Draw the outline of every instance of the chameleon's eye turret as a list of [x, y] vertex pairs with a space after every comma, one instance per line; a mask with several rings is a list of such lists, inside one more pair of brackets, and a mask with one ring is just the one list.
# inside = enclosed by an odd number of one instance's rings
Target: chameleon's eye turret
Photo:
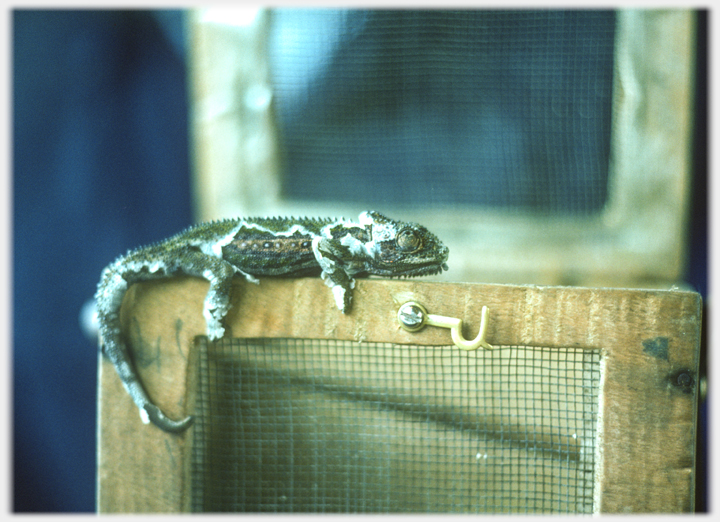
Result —
[[[393, 220], [375, 211], [368, 211], [361, 214], [359, 220], [370, 239], [364, 242], [362, 252], [368, 253], [362, 262], [362, 270], [355, 271], [375, 275], [390, 277], [411, 277], [437, 274], [447, 269], [448, 249], [439, 239], [424, 227], [414, 223], [407, 223]], [[344, 245], [352, 241], [346, 240]]]
[[397, 236], [396, 241], [397, 247], [402, 251], [406, 253], [411, 253], [419, 250], [422, 246], [422, 239], [418, 233], [409, 227], [400, 231]]

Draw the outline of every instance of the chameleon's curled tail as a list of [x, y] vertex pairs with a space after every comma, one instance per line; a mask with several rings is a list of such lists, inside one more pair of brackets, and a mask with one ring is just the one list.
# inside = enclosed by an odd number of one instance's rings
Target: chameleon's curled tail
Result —
[[[143, 387], [121, 335], [121, 327], [119, 311], [128, 284], [122, 274], [129, 271], [123, 268], [128, 258], [119, 258], [116, 262], [107, 267], [103, 272], [96, 296], [98, 328], [103, 353], [108, 357], [113, 364], [125, 388], [138, 408], [143, 423], [151, 422], [162, 430], [172, 433], [181, 433], [192, 425], [194, 418], [189, 416], [182, 420], [176, 421], [169, 418], [152, 402]], [[146, 273], [145, 278], [149, 278]]]
[[165, 416], [163, 412], [158, 407], [151, 403], [147, 403], [144, 407], [144, 410], [147, 414], [150, 421], [158, 427], [167, 432], [174, 433], [181, 433], [190, 427], [194, 421], [194, 417], [189, 416], [180, 421], [174, 421]]
[[139, 381], [137, 375], [129, 360], [127, 350], [122, 342], [116, 340], [112, 342], [103, 344], [103, 351], [113, 363], [125, 388], [139, 409], [141, 418], [145, 423], [150, 422], [166, 432], [175, 433], [181, 433], [193, 424], [194, 418], [189, 416], [182, 420], [175, 421], [166, 416], [159, 407], [152, 403], [142, 385]]

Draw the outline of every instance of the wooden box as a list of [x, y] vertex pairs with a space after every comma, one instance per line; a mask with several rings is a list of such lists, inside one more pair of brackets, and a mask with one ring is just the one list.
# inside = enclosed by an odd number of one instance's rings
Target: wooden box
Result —
[[[123, 325], [144, 384], [154, 401], [174, 419], [194, 412], [197, 422], [183, 435], [172, 435], [143, 423], [108, 359], [99, 358], [98, 503], [99, 512], [164, 512], [213, 511], [334, 512], [668, 513], [693, 511], [698, 357], [702, 300], [694, 292], [359, 280], [352, 314], [341, 315], [321, 279], [263, 280], [259, 286], [236, 280], [226, 339], [210, 344], [204, 336], [202, 305], [207, 283], [194, 277], [132, 285], [122, 308]], [[477, 334], [482, 306], [489, 307], [487, 338], [493, 350], [462, 351], [453, 345], [447, 329], [429, 326], [414, 334], [399, 327], [398, 308], [407, 301], [421, 302], [430, 313], [462, 318], [465, 338]]]

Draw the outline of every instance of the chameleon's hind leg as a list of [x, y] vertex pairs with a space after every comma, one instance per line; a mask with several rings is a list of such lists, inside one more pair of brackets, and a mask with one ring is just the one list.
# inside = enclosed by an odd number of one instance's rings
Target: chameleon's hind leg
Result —
[[[230, 307], [230, 295], [232, 280], [236, 270], [231, 264], [221, 259], [190, 248], [184, 248], [179, 250], [175, 250], [170, 254], [169, 259], [180, 271], [188, 275], [199, 276], [209, 281], [210, 285], [204, 301], [203, 314], [205, 318], [208, 337], [213, 340], [221, 338], [225, 332], [222, 322]], [[162, 429], [171, 432], [181, 432], [188, 428], [193, 422], [194, 418], [190, 416], [180, 421], [174, 421], [170, 419], [154, 404], [148, 399], [140, 383], [136, 381], [137, 389], [127, 389], [140, 407], [138, 400], [143, 401], [141, 408], [148, 416], [149, 420]], [[140, 397], [141, 393], [144, 399]]]
[[[106, 273], [102, 290], [98, 294], [99, 307], [106, 311], [102, 314], [105, 319], [101, 325], [101, 334], [104, 340], [103, 351], [114, 364], [124, 386], [139, 409], [144, 422], [150, 422], [167, 432], [178, 433], [187, 429], [195, 421], [191, 415], [177, 422], [167, 417], [161, 409], [152, 402], [139, 379], [127, 349], [120, 335], [119, 306], [127, 286], [124, 277], [129, 284], [140, 281], [165, 277], [178, 271], [207, 279], [211, 283], [204, 304], [204, 314], [207, 325], [207, 334], [212, 339], [218, 339], [225, 333], [221, 323], [230, 307], [230, 293], [232, 278], [237, 270], [226, 261], [191, 248], [183, 247], [162, 250], [153, 253], [153, 264], [149, 264], [138, 254], [132, 254], [121, 261], [125, 267], [113, 266]], [[137, 270], [137, 266], [152, 266], [148, 272]], [[132, 270], [122, 270], [128, 266], [133, 266]]]
[[250, 281], [255, 279], [245, 274], [223, 259], [206, 254], [198, 250], [188, 250], [179, 257], [179, 268], [186, 274], [201, 277], [209, 281], [210, 285], [204, 301], [203, 314], [205, 318], [207, 335], [212, 340], [216, 340], [222, 337], [225, 331], [222, 322], [230, 308], [230, 298], [233, 276], [237, 273], [243, 273]]
[[343, 245], [338, 246], [324, 238], [315, 238], [313, 242], [313, 249], [316, 259], [322, 270], [321, 276], [327, 286], [331, 288], [336, 305], [341, 312], [345, 314], [350, 312], [352, 304], [353, 290], [355, 286], [355, 281], [346, 271], [340, 259], [352, 259], [353, 254], [349, 248]]

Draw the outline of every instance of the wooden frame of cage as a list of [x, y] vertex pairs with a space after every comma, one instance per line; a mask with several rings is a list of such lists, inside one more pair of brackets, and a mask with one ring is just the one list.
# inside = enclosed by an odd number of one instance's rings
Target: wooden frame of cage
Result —
[[[581, 348], [602, 351], [602, 378], [595, 453], [594, 511], [604, 513], [651, 513], [692, 512], [694, 507], [696, 414], [698, 397], [698, 359], [702, 302], [695, 292], [673, 291], [437, 283], [367, 280], [358, 281], [354, 309], [350, 316], [338, 313], [330, 292], [320, 279], [263, 280], [259, 286], [237, 279], [234, 285], [233, 307], [226, 322], [233, 337], [280, 337], [358, 341], [374, 341], [421, 345], [450, 345], [449, 331], [431, 326], [415, 334], [399, 328], [396, 317], [399, 306], [409, 300], [421, 302], [430, 312], [463, 319], [467, 338], [479, 329], [480, 309], [484, 305], [490, 309], [487, 339], [491, 344]], [[182, 435], [168, 434], [141, 422], [137, 411], [108, 360], [100, 356], [98, 423], [98, 512], [187, 512], [190, 508], [192, 428]], [[196, 370], [193, 355], [193, 338], [204, 333], [202, 304], [208, 283], [193, 277], [132, 285], [124, 301], [121, 317], [148, 392], [168, 414], [178, 419], [193, 410]]]
[[[433, 230], [451, 248], [450, 271], [436, 280], [590, 286], [659, 287], [682, 276], [685, 262], [686, 229], [690, 194], [695, 15], [691, 9], [649, 10], [619, 9], [617, 13], [616, 45], [608, 203], [602, 211], [587, 217], [555, 217], [473, 207], [421, 208], [376, 208], [399, 219], [433, 224]], [[340, 215], [352, 218], [365, 209], [349, 204], [293, 201], [283, 197], [278, 134], [273, 118], [271, 85], [265, 43], [271, 11], [244, 9], [243, 25], [232, 24], [222, 10], [207, 9], [189, 13], [191, 92], [195, 171], [196, 217], [200, 221], [225, 217], [265, 215]]]

